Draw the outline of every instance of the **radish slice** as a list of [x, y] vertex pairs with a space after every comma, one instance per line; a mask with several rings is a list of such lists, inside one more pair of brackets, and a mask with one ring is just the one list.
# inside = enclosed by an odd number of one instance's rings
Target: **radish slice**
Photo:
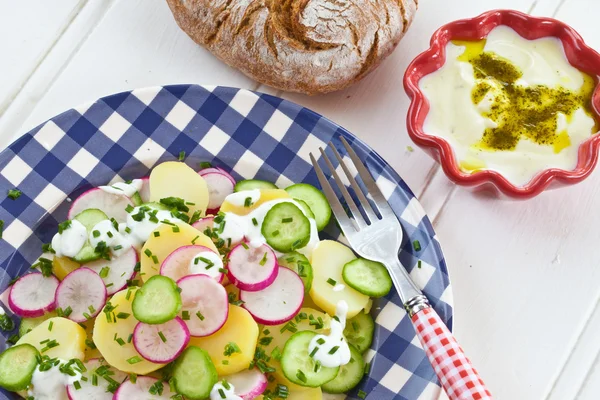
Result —
[[[107, 376], [112, 380], [119, 384], [125, 380], [128, 375], [112, 367], [104, 362], [100, 359], [91, 359], [83, 363], [87, 371], [82, 373], [82, 377], [88, 378], [79, 380], [79, 389], [72, 384], [67, 385], [67, 393], [70, 400], [111, 400], [114, 396], [109, 390], [110, 381], [100, 376], [96, 378], [92, 378], [98, 368], [109, 371], [106, 375], [102, 374], [103, 376]], [[78, 366], [74, 365], [75, 369]]]
[[208, 167], [210, 168], [205, 168], [200, 170], [198, 173], [201, 176], [203, 176], [210, 173], [226, 173], [226, 171], [218, 167]]
[[227, 257], [229, 261], [227, 265], [228, 275], [229, 281], [242, 290], [251, 291], [257, 291], [265, 289], [275, 281], [279, 270], [276, 256], [272, 249], [266, 245], [255, 248], [245, 243], [241, 243], [233, 248], [230, 252]]
[[137, 252], [133, 246], [130, 250], [124, 253], [117, 258], [113, 258], [109, 261], [102, 259], [82, 265], [92, 270], [98, 274], [104, 282], [106, 286], [106, 291], [109, 296], [123, 289], [127, 286], [127, 281], [133, 278], [136, 264], [139, 261]]
[[142, 177], [144, 178], [140, 178], [143, 182], [142, 188], [139, 192], [141, 198], [144, 203], [146, 203], [150, 202], [150, 190], [149, 177]]
[[152, 325], [139, 322], [136, 326], [133, 333], [133, 339], [134, 347], [142, 357], [154, 363], [168, 363], [175, 360], [185, 348], [189, 342], [190, 338], [190, 332], [185, 322], [178, 317], [175, 318], [165, 323]]
[[114, 395], [113, 400], [148, 400], [169, 399], [173, 396], [178, 394], [171, 391], [168, 384], [162, 381], [163, 387], [162, 394], [150, 394], [150, 388], [158, 382], [158, 379], [146, 376], [138, 376], [135, 383], [133, 383], [129, 380], [122, 383]]
[[195, 222], [195, 223], [191, 225], [198, 230], [202, 232], [204, 232], [207, 228], [211, 228], [211, 230], [214, 226], [214, 216], [208, 216], [203, 218], [202, 218]]
[[128, 213], [124, 210], [128, 205], [133, 206], [132, 201], [127, 197], [108, 193], [98, 188], [94, 188], [87, 191], [74, 200], [68, 213], [68, 219], [72, 219], [81, 212], [87, 209], [98, 209], [102, 211], [110, 218], [114, 218], [118, 221], [126, 221]]
[[215, 210], [219, 208], [227, 196], [233, 193], [236, 181], [227, 173], [219, 171], [220, 172], [212, 172], [201, 175], [207, 183], [209, 191], [209, 200], [207, 208], [210, 210]]
[[14, 315], [14, 311], [11, 308], [9, 304], [9, 297], [10, 291], [12, 286], [10, 286], [1, 294], [0, 295], [0, 305], [4, 306], [7, 310], [8, 308]]
[[22, 317], [32, 318], [41, 316], [50, 311], [54, 310], [56, 307], [55, 295], [60, 281], [54, 276], [45, 277], [40, 273], [31, 273], [21, 277], [14, 283], [10, 289], [8, 302], [11, 310], [16, 314]]
[[[196, 245], [191, 245], [178, 248], [171, 253], [163, 262], [160, 269], [160, 274], [171, 278], [176, 281], [186, 276], [198, 274], [210, 276], [219, 283], [223, 280], [223, 274], [219, 270], [223, 268], [223, 264], [220, 256], [207, 247]], [[203, 260], [209, 260], [213, 264], [208, 264]]]
[[265, 289], [255, 292], [240, 290], [240, 300], [244, 301], [243, 307], [250, 312], [255, 320], [259, 323], [267, 325], [277, 325], [291, 320], [300, 310], [304, 297], [304, 286], [300, 277], [294, 271], [280, 266], [277, 277], [273, 283]]
[[232, 375], [226, 377], [227, 382], [233, 385], [235, 394], [245, 400], [253, 400], [266, 390], [268, 383], [267, 377], [255, 368], [250, 370], [247, 369]]
[[88, 268], [81, 267], [69, 273], [61, 282], [56, 291], [56, 306], [64, 310], [70, 307], [72, 311], [68, 316], [70, 320], [80, 323], [97, 316], [106, 303], [107, 295], [106, 287], [101, 277], [95, 272]]
[[197, 337], [210, 335], [220, 329], [227, 320], [229, 311], [228, 296], [227, 292], [224, 287], [209, 277], [204, 275], [191, 275], [180, 279], [177, 283], [181, 290], [182, 308], [181, 314], [184, 318], [189, 330], [190, 334]]

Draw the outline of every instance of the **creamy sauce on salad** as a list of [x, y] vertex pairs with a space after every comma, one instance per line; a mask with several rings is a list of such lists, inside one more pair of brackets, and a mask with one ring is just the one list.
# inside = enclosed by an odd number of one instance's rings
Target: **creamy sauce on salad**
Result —
[[130, 183], [122, 182], [118, 182], [112, 185], [108, 186], [99, 186], [99, 189], [112, 194], [119, 195], [123, 195], [128, 197], [132, 197], [135, 193], [141, 191], [143, 184], [143, 180], [139, 179], [133, 179]]
[[451, 144], [461, 169], [467, 173], [487, 169], [498, 171], [516, 186], [526, 185], [537, 173], [549, 168], [571, 170], [576, 167], [579, 145], [598, 131], [591, 104], [591, 98], [595, 84], [592, 78], [569, 64], [561, 42], [558, 38], [524, 39], [508, 26], [498, 26], [491, 31], [486, 40], [450, 42], [446, 47], [446, 62], [440, 69], [424, 77], [419, 84], [430, 104], [430, 110], [424, 122], [424, 131], [434, 136], [442, 137]]
[[76, 256], [86, 243], [88, 234], [85, 226], [76, 220], [72, 220], [69, 226], [60, 233], [55, 234], [51, 242], [52, 247], [58, 257], [66, 256], [68, 257], [72, 257]]
[[60, 363], [46, 371], [39, 371], [39, 368], [36, 368], [33, 374], [31, 383], [32, 387], [27, 392], [28, 396], [32, 396], [36, 400], [68, 400], [66, 386], [71, 384], [81, 379], [81, 374], [76, 371], [74, 376], [62, 373], [59, 368], [68, 362], [60, 359]]
[[214, 278], [218, 277], [221, 273], [219, 270], [223, 268], [223, 263], [222, 259], [220, 255], [211, 251], [202, 251], [195, 255], [190, 262], [189, 267], [189, 274], [200, 274], [209, 276]]
[[348, 309], [348, 304], [344, 300], [337, 302], [336, 315], [331, 321], [329, 335], [320, 334], [315, 336], [309, 344], [309, 353], [312, 354], [317, 349], [313, 356], [314, 360], [320, 362], [322, 366], [333, 368], [348, 364], [351, 358], [350, 348], [343, 334], [346, 323], [346, 317]]
[[[318, 232], [316, 221], [310, 217], [299, 203], [290, 198], [283, 198], [269, 201], [262, 204], [245, 216], [241, 216], [230, 212], [225, 212], [224, 217], [225, 225], [222, 233], [219, 233], [219, 237], [227, 241], [229, 238], [233, 244], [241, 242], [245, 238], [250, 246], [256, 248], [266, 244], [266, 240], [261, 231], [262, 224], [266, 215], [276, 204], [283, 203], [291, 203], [297, 206], [308, 219], [310, 224], [310, 238], [308, 243], [305, 247], [295, 250], [300, 253], [309, 256], [319, 242]], [[247, 198], [251, 198], [252, 203], [257, 202], [260, 198], [260, 190], [248, 190], [234, 193], [226, 197], [225, 201], [237, 206], [243, 206]], [[279, 256], [282, 254], [277, 252], [275, 253]]]
[[210, 400], [242, 400], [242, 398], [238, 396], [234, 393], [234, 387], [231, 383], [220, 381], [215, 384], [211, 390], [210, 396]]

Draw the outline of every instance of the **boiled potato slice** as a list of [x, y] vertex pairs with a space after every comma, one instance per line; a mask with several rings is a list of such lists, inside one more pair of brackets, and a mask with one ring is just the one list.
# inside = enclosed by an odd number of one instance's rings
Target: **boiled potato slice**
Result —
[[[133, 315], [131, 304], [138, 288], [132, 287], [116, 293], [110, 300], [110, 304], [114, 307], [114, 314], [125, 313], [130, 315], [126, 318], [117, 318], [115, 322], [112, 318], [110, 324], [104, 310], [97, 316], [93, 332], [93, 340], [95, 344], [105, 360], [112, 366], [124, 372], [139, 374], [146, 374], [156, 370], [164, 366], [164, 364], [153, 363], [144, 359], [136, 350], [132, 342], [128, 343], [128, 339], [138, 322]], [[125, 344], [121, 346], [115, 339], [115, 336], [124, 340]]]
[[[209, 336], [205, 337], [192, 337], [189, 343], [190, 346], [197, 346], [207, 351], [213, 362], [219, 376], [234, 374], [248, 368], [250, 363], [254, 357], [259, 331], [258, 325], [246, 310], [238, 306], [230, 305], [228, 318], [226, 322], [220, 330]], [[229, 356], [224, 355], [225, 347], [230, 343], [235, 343], [240, 349], [240, 353], [234, 353]]]
[[[86, 343], [85, 350], [85, 359], [86, 361], [91, 359], [102, 358], [102, 355], [98, 349], [88, 346], [88, 343]], [[95, 324], [95, 319], [93, 320], [89, 320], [84, 323], [85, 326], [86, 338], [89, 343], [93, 343], [93, 331]]]
[[[323, 395], [322, 391], [320, 387], [314, 388], [302, 387], [303, 390], [299, 391], [294, 391], [288, 386], [289, 393], [285, 400], [323, 400]], [[266, 390], [275, 393], [277, 384], [287, 385], [282, 381], [276, 379], [269, 383]]]
[[[176, 249], [183, 246], [192, 245], [193, 239], [195, 245], [204, 246], [218, 253], [217, 249], [211, 239], [190, 225], [184, 224], [179, 225], [179, 232], [174, 232], [172, 226], [162, 223], [156, 231], [161, 235], [157, 237], [152, 234], [143, 247], [140, 254], [141, 270], [141, 277], [143, 281], [147, 281], [151, 277], [159, 274], [161, 265], [168, 255]], [[152, 254], [158, 258], [157, 263], [153, 261]], [[146, 255], [145, 251], [150, 251], [151, 256]]]
[[[320, 334], [328, 334], [330, 330], [331, 317], [325, 313], [312, 308], [302, 307], [295, 319], [291, 320], [294, 322], [296, 331], [302, 331], [306, 330], [313, 331]], [[282, 351], [288, 339], [295, 333], [288, 329], [283, 329], [288, 323], [284, 323], [276, 326], [264, 326], [261, 330], [259, 337], [259, 341], [264, 338], [271, 338], [269, 345], [260, 345], [268, 356], [270, 357], [275, 347]], [[304, 391], [310, 388], [295, 384], [287, 379], [281, 370], [280, 362], [273, 358], [267, 363], [277, 370], [272, 374], [279, 383], [286, 385], [290, 391]], [[310, 325], [311, 316], [316, 320], [321, 317], [323, 324], [323, 328], [317, 330], [315, 325]], [[307, 318], [303, 319], [299, 317], [306, 315]]]
[[335, 315], [337, 303], [342, 300], [346, 301], [348, 305], [348, 311], [347, 318], [351, 318], [360, 312], [368, 303], [369, 297], [353, 289], [347, 285], [340, 291], [334, 291], [332, 286], [327, 280], [332, 279], [341, 284], [345, 284], [342, 275], [344, 265], [356, 258], [352, 250], [339, 242], [329, 240], [325, 240], [320, 242], [313, 252], [311, 262], [313, 269], [313, 281], [310, 293], [311, 297], [318, 306], [330, 315]]
[[[56, 357], [65, 360], [75, 359], [84, 360], [84, 355], [86, 334], [84, 329], [76, 323], [68, 319], [60, 317], [54, 317], [43, 322], [21, 338], [16, 344], [28, 343], [35, 347], [40, 351], [42, 355], [46, 355], [52, 358]], [[55, 340], [59, 345], [44, 351], [47, 343], [46, 340], [51, 341]], [[51, 323], [51, 331], [49, 328]]]
[[195, 211], [199, 211], [204, 214], [208, 205], [209, 193], [207, 185], [204, 179], [195, 171], [184, 163], [176, 161], [164, 162], [156, 166], [151, 172], [149, 180], [150, 194], [150, 202], [160, 202], [160, 199], [170, 197], [177, 197], [185, 200], [185, 201], [194, 204], [189, 206], [191, 216]]
[[259, 200], [250, 207], [238, 206], [231, 204], [226, 201], [221, 205], [220, 211], [225, 212], [231, 212], [237, 215], [247, 215], [252, 211], [257, 208], [262, 204], [269, 201], [279, 199], [290, 198], [289, 194], [285, 190], [279, 189], [260, 189], [261, 195]]
[[80, 264], [74, 261], [67, 257], [54, 257], [52, 264], [53, 265], [52, 269], [54, 274], [58, 279], [62, 281], [69, 273], [76, 269], [80, 267]]

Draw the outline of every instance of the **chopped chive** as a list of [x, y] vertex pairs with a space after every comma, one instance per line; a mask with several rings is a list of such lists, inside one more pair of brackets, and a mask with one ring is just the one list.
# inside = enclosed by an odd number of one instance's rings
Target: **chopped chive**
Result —
[[121, 338], [117, 338], [116, 342], [121, 346], [124, 346], [125, 345], [125, 341]]
[[249, 247], [246, 243], [242, 242], [241, 244], [244, 249], [247, 250], [249, 249]]
[[328, 353], [329, 354], [333, 355], [334, 354], [336, 353], [339, 348], [339, 346], [335, 346], [333, 347], [332, 347]]
[[183, 311], [182, 312], [182, 320], [190, 320], [190, 316], [189, 311], [185, 310]]
[[81, 385], [79, 381], [75, 381], [73, 384], [73, 385], [75, 388], [77, 390], [81, 389]]
[[367, 393], [362, 390], [359, 390], [357, 394], [358, 397], [363, 400], [366, 399]]
[[317, 360], [315, 364], [314, 371], [316, 373], [320, 370], [321, 366], [321, 362]]
[[141, 362], [142, 360], [139, 356], [135, 356], [125, 360], [130, 364], [135, 364]]
[[173, 228], [172, 226], [172, 230], [174, 233], [178, 233], [180, 232], [180, 228], [178, 226], [174, 226]]
[[92, 377], [92, 384], [93, 386], [97, 386], [98, 384], [98, 376], [95, 374], [93, 374]]
[[100, 277], [102, 278], [106, 278], [108, 276], [110, 269], [110, 267], [106, 266], [102, 268], [99, 274]]
[[127, 319], [130, 315], [129, 313], [121, 312], [120, 312], [117, 314], [117, 318], [122, 319]]
[[311, 352], [309, 355], [311, 358], [314, 357], [317, 352], [318, 352], [319, 348], [320, 347], [315, 347]]
[[202, 322], [205, 318], [199, 310], [196, 314], [196, 315]]
[[96, 230], [95, 229], [92, 233], [94, 238], [96, 238], [100, 236], [101, 235], [100, 231]]
[[258, 220], [257, 222], [256, 218], [252, 218], [252, 222], [254, 226], [258, 226]]
[[197, 236], [193, 239], [192, 239], [191, 243], [194, 244], [195, 244], [196, 240], [199, 239], [199, 235]]
[[225, 365], [229, 365], [229, 361], [227, 360], [222, 360], [222, 364]]
[[152, 255], [152, 259], [154, 264], [158, 264], [159, 262], [158, 257], [156, 255]]
[[286, 217], [288, 218], [283, 218], [282, 221], [282, 223], [289, 223], [293, 222], [293, 217]]
[[50, 321], [48, 325], [48, 331], [52, 331], [53, 325], [53, 321]]
[[128, 338], [127, 343], [131, 343], [133, 336], [133, 334], [129, 334]]
[[113, 235], [111, 231], [107, 231], [107, 233], [106, 233], [109, 238], [113, 238]]
[[125, 209], [125, 210], [127, 213], [131, 213], [134, 209], [134, 207], [132, 205], [128, 204]]
[[20, 190], [16, 189], [9, 189], [8, 192], [7, 196], [11, 199], [14, 200], [18, 199], [21, 195], [22, 193]]
[[413, 247], [415, 251], [420, 251], [421, 249], [421, 245], [419, 241], [420, 240], [414, 240], [413, 243]]
[[152, 255], [152, 253], [150, 249], [146, 249], [145, 251], [144, 249], [144, 253], [147, 257], [151, 257]]
[[153, 234], [154, 237], [160, 237], [160, 232], [158, 231], [154, 231]]
[[129, 379], [131, 382], [135, 384], [137, 380], [137, 375], [134, 373], [130, 373], [129, 375]]
[[244, 203], [244, 207], [251, 207], [253, 203], [251, 197], [246, 197]]
[[327, 281], [327, 283], [331, 285], [331, 286], [335, 286], [337, 284], [336, 280], [332, 279], [333, 278], [328, 278]]
[[224, 273], [222, 274], [227, 274], [228, 272], [228, 270], [224, 268], [219, 268], [219, 272]]
[[201, 169], [211, 168], [212, 166], [213, 165], [209, 162], [200, 162], [199, 165]]
[[185, 159], [186, 153], [186, 152], [182, 150], [182, 152], [181, 150], [178, 157], [179, 161], [183, 161]]
[[164, 335], [160, 330], [158, 333], [158, 334], [160, 338], [163, 342], [164, 343], [168, 342], [167, 341], [166, 337]]
[[125, 230], [126, 233], [130, 234], [131, 233], [131, 229], [128, 227], [126, 227]]
[[358, 331], [360, 327], [360, 326], [356, 321], [352, 321], [352, 327], [355, 332], [359, 332]]
[[305, 374], [299, 368], [296, 375], [296, 376], [301, 382], [306, 383], [307, 379]]
[[317, 338], [317, 342], [319, 345], [323, 345], [325, 342], [325, 340], [323, 338], [319, 338], [318, 340]]
[[278, 231], [280, 230], [276, 230], [272, 232], [272, 236], [274, 237], [278, 236], [280, 232]]
[[263, 256], [263, 257], [259, 263], [262, 267], [263, 266], [266, 264], [267, 260], [267, 252], [265, 252]]

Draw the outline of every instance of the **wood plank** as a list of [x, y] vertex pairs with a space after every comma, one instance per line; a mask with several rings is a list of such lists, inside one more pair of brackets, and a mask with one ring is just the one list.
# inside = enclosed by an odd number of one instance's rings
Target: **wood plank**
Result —
[[0, 76], [0, 117], [20, 89], [34, 71], [81, 8], [85, 1], [75, 0], [66, 0], [58, 2], [50, 2], [43, 0], [25, 0], [19, 1], [1, 0], [0, 5], [0, 37], [4, 39], [0, 41], [0, 54], [2, 54], [2, 72]]
[[[491, 389], [496, 398], [533, 398], [566, 399], [575, 398], [580, 384], [586, 381], [579, 398], [598, 398], [600, 389], [596, 384], [600, 375], [598, 363], [588, 376], [589, 367], [597, 360], [598, 348], [597, 333], [600, 326], [600, 312], [596, 307], [600, 294], [596, 280], [600, 275], [597, 267], [600, 262], [600, 254], [596, 251], [599, 232], [593, 222], [600, 217], [600, 212], [592, 201], [599, 193], [600, 174], [596, 171], [588, 180], [578, 186], [552, 191], [525, 202], [516, 202], [493, 200], [472, 193], [463, 188], [456, 188], [437, 220], [436, 228], [444, 248], [452, 279], [459, 326], [458, 337]], [[570, 0], [560, 6], [556, 17], [574, 26], [593, 45], [600, 47], [597, 27], [592, 19], [600, 10], [598, 2], [580, 0]], [[547, 15], [550, 8], [536, 8]], [[576, 299], [576, 306], [567, 299]]]
[[164, 0], [122, 0], [116, 2], [109, 10], [50, 88], [47, 93], [37, 104], [23, 125], [18, 131], [22, 133], [43, 121], [67, 109], [112, 93], [148, 86], [181, 83], [191, 83], [234, 86], [253, 89], [257, 87], [256, 83], [235, 70], [226, 66], [187, 37], [177, 26]]

